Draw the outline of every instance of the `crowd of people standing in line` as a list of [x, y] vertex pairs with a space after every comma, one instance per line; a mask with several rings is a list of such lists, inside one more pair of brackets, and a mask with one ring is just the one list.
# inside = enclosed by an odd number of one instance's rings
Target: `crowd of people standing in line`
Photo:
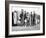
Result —
[[[21, 9], [21, 14], [19, 16], [20, 18], [17, 17], [17, 21], [18, 21], [20, 22], [16, 22], [23, 25], [30, 26], [28, 25], [32, 26], [36, 25], [36, 16], [35, 11], [34, 11], [33, 15], [31, 11], [29, 15], [29, 12], [24, 11], [26, 12], [22, 12], [25, 10]], [[12, 17], [15, 16], [12, 12]], [[11, 21], [15, 21], [14, 18], [12, 18], [13, 20]], [[14, 12], [17, 13], [17, 11]], [[39, 17], [39, 19], [40, 19], [40, 18]], [[16, 24], [16, 25], [17, 25], [18, 24]]]

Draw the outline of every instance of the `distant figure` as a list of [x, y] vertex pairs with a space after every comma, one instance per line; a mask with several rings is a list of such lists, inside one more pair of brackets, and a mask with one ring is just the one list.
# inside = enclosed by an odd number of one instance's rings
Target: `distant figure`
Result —
[[13, 15], [14, 20], [14, 24], [17, 24], [17, 11], [14, 11], [14, 17]]
[[20, 15], [21, 20], [22, 20], [23, 14], [22, 12]]
[[23, 10], [22, 8], [21, 10], [20, 19], [21, 17], [20, 21], [21, 19], [21, 24], [25, 23], [24, 22]]
[[29, 16], [29, 20], [30, 20], [29, 22], [31, 27], [31, 14]]
[[13, 12], [12, 13], [12, 26], [14, 23]]
[[33, 16], [31, 11], [31, 25], [33, 25]]
[[12, 12], [12, 22], [13, 26], [16, 26], [17, 24], [17, 11], [13, 11], [15, 12]]
[[22, 20], [23, 16], [23, 9], [21, 9], [20, 19], [21, 18]]
[[27, 18], [26, 13], [25, 11], [24, 18], [24, 24], [27, 25], [26, 22], [27, 24]]
[[40, 15], [37, 15], [37, 24], [40, 24]]
[[36, 22], [35, 21], [35, 12], [33, 15], [33, 24], [34, 26]]
[[26, 14], [27, 22], [27, 26], [30, 26], [30, 15], [28, 11]]

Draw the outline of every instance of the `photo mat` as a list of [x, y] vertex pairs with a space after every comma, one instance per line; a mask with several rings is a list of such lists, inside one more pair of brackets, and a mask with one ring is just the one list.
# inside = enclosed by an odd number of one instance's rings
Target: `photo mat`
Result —
[[[41, 5], [23, 5], [23, 4], [9, 4], [9, 8], [11, 9], [9, 10], [9, 14], [11, 14], [11, 17], [9, 16], [10, 18], [9, 18], [10, 20], [9, 21], [11, 25], [9, 25], [9, 28], [12, 28], [12, 29], [10, 29], [13, 33], [16, 32], [17, 33], [19, 32], [21, 34], [21, 32], [24, 34], [25, 33], [29, 32], [29, 33], [31, 32], [31, 33], [37, 33], [39, 32], [42, 33], [43, 30], [42, 28], [43, 28], [43, 24], [42, 23], [43, 23], [43, 19], [42, 19], [43, 17], [42, 16], [43, 16], [43, 11], [42, 10], [44, 9], [42, 7]], [[36, 31], [34, 32], [34, 31]], [[11, 21], [11, 22], [10, 21]]]

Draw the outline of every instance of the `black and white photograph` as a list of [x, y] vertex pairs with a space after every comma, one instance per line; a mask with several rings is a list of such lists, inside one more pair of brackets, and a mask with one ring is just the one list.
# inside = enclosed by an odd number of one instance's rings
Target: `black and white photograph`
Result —
[[35, 30], [40, 30], [40, 7], [30, 7], [24, 6], [26, 7], [20, 6], [14, 6], [10, 9], [12, 9], [12, 31], [26, 31], [30, 30], [28, 31]]
[[44, 20], [43, 17], [43, 11], [44, 13], [43, 8], [44, 10], [43, 5], [42, 3], [37, 3], [37, 4], [32, 2], [30, 5], [29, 2], [21, 2], [15, 3], [17, 2], [13, 3], [11, 2], [12, 3], [9, 3], [8, 13], [9, 12], [8, 16], [9, 14], [8, 19], [9, 17], [8, 23], [9, 27], [8, 25], [9, 33], [8, 35], [17, 35], [21, 34], [19, 35], [28, 34], [35, 34], [39, 33], [37, 34], [43, 33], [43, 23], [44, 25], [43, 20]]

